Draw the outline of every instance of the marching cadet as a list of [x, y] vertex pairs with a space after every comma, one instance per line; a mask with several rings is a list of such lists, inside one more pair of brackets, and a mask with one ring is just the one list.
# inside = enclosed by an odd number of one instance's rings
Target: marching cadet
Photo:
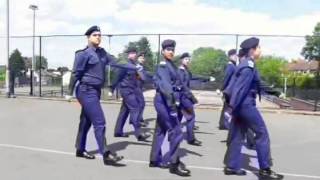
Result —
[[182, 89], [180, 94], [179, 97], [180, 107], [179, 105], [178, 117], [180, 121], [181, 121], [184, 116], [186, 120], [186, 139], [188, 143], [188, 144], [196, 146], [201, 146], [202, 142], [196, 139], [194, 134], [195, 124], [195, 114], [194, 105], [198, 103], [198, 101], [195, 97], [191, 91], [190, 86], [190, 81], [193, 80], [199, 80], [206, 81], [213, 80], [213, 77], [208, 78], [193, 76], [190, 70], [189, 69], [189, 65], [191, 60], [191, 56], [187, 53], [183, 53], [180, 57], [181, 65], [179, 66], [178, 73], [182, 85]]
[[259, 44], [259, 39], [252, 37], [242, 42], [240, 46], [246, 55], [245, 59], [241, 61], [235, 72], [234, 76], [231, 81], [229, 86], [223, 91], [226, 95], [229, 106], [228, 112], [232, 114], [233, 116], [230, 132], [230, 141], [225, 156], [224, 162], [226, 166], [223, 171], [227, 175], [246, 175], [246, 171], [242, 170], [240, 166], [241, 164], [241, 149], [243, 142], [243, 128], [250, 128], [255, 134], [255, 138], [256, 148], [260, 170], [259, 171], [259, 175], [261, 179], [277, 179], [275, 180], [283, 179], [284, 176], [276, 173], [270, 169], [272, 165], [270, 147], [270, 141], [268, 131], [264, 121], [256, 106], [255, 100], [258, 93], [259, 97], [261, 91], [260, 86], [260, 80], [259, 73], [255, 66], [255, 63], [259, 58], [261, 54], [261, 50]]
[[[229, 60], [225, 70], [224, 78], [223, 83], [222, 91], [228, 86], [232, 76], [233, 76], [234, 72], [236, 68], [237, 56], [237, 51], [234, 49], [232, 49], [228, 51], [228, 56]], [[224, 102], [223, 107], [221, 111], [221, 113], [219, 123], [219, 129], [221, 130], [225, 130], [229, 129], [229, 123], [227, 118], [225, 118], [224, 114], [226, 106], [226, 102]]]
[[99, 46], [101, 42], [101, 34], [99, 26], [92, 26], [87, 30], [85, 34], [88, 40], [88, 44], [86, 48], [75, 53], [75, 60], [72, 74], [69, 86], [69, 92], [65, 99], [70, 100], [75, 89], [77, 98], [82, 107], [81, 111], [79, 127], [76, 142], [76, 156], [88, 159], [93, 159], [96, 157], [86, 152], [86, 142], [87, 134], [92, 124], [93, 125], [95, 136], [98, 146], [99, 152], [103, 157], [103, 161], [105, 165], [119, 165], [118, 162], [123, 159], [123, 156], [119, 156], [114, 152], [112, 152], [108, 149], [105, 136], [105, 125], [106, 123], [104, 114], [100, 103], [101, 89], [103, 87], [105, 80], [105, 69], [106, 65], [110, 65], [114, 67], [124, 68], [136, 71], [138, 67], [128, 67], [124, 65], [118, 65], [113, 57], [102, 48]]
[[[154, 77], [154, 82], [156, 89], [156, 94], [154, 100], [154, 104], [157, 114], [156, 126], [152, 146], [150, 158], [150, 162], [149, 167], [169, 168], [170, 173], [175, 174], [181, 176], [190, 176], [190, 170], [187, 169], [185, 165], [181, 162], [177, 151], [182, 140], [183, 140], [183, 136], [179, 119], [178, 118], [178, 109], [179, 99], [176, 98], [176, 94], [181, 90], [181, 83], [178, 75], [177, 68], [172, 61], [174, 56], [175, 49], [176, 43], [174, 40], [164, 40], [162, 43], [162, 54], [164, 59], [160, 63], [156, 70]], [[161, 147], [165, 137], [166, 133], [168, 133], [169, 149], [169, 153], [168, 162], [163, 160]]]
[[114, 137], [128, 137], [128, 135], [123, 133], [123, 128], [129, 114], [130, 116], [130, 122], [134, 128], [134, 133], [138, 141], [146, 141], [150, 134], [142, 133], [141, 130], [140, 118], [142, 117], [141, 112], [140, 96], [139, 83], [140, 79], [145, 80], [144, 75], [142, 72], [143, 67], [137, 63], [137, 49], [133, 47], [128, 47], [126, 52], [128, 55], [128, 66], [137, 67], [142, 68], [136, 72], [137, 71], [126, 70], [122, 79], [119, 80], [119, 87], [120, 93], [123, 99], [119, 114], [117, 120], [115, 128]]
[[140, 123], [142, 127], [146, 127], [147, 126], [147, 122], [145, 122], [143, 118], [143, 114], [145, 106], [145, 100], [143, 92], [144, 88], [145, 87], [143, 87], [145, 83], [153, 83], [153, 76], [150, 72], [146, 71], [144, 67], [145, 59], [145, 52], [141, 52], [138, 54], [138, 58], [137, 60], [139, 65], [143, 67], [142, 74], [143, 72], [144, 78], [145, 79], [139, 78], [137, 92], [136, 92], [140, 106], [140, 110], [139, 117]]

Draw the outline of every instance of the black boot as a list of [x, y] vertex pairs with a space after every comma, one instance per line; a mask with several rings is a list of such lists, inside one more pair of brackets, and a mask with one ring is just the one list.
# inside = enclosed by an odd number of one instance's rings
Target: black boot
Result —
[[142, 133], [138, 136], [137, 140], [138, 138], [138, 141], [145, 141], [146, 143], [147, 139], [151, 136], [150, 134]]
[[159, 163], [154, 161], [150, 161], [149, 166], [149, 167], [153, 168], [151, 167], [156, 167], [164, 169], [168, 169], [170, 166], [170, 164], [168, 163], [161, 162]]
[[109, 151], [108, 151], [104, 153], [103, 156], [103, 161], [105, 165], [110, 165], [115, 166], [120, 165], [117, 163], [123, 159], [123, 156], [119, 156], [115, 153], [113, 153]]
[[224, 174], [226, 175], [230, 175], [245, 176], [246, 175], [246, 171], [242, 170], [241, 169], [237, 170], [231, 168], [225, 167], [224, 170]]
[[90, 154], [86, 151], [82, 151], [78, 150], [76, 152], [76, 157], [78, 157], [88, 159], [95, 159], [95, 156]]
[[202, 144], [202, 142], [196, 139], [191, 140], [193, 141], [188, 141], [188, 144], [196, 146], [201, 146]]
[[114, 137], [125, 137], [125, 138], [129, 137], [129, 135], [124, 133], [118, 134], [120, 133], [116, 133], [115, 132]]
[[169, 168], [170, 173], [175, 174], [179, 176], [185, 177], [190, 176], [191, 171], [187, 169], [185, 165], [184, 165], [179, 159], [177, 163], [171, 163], [170, 166], [170, 170]]
[[271, 168], [266, 168], [268, 169], [263, 169], [259, 171], [259, 175], [261, 180], [281, 180], [285, 177], [283, 175], [279, 174], [278, 174], [270, 169]]

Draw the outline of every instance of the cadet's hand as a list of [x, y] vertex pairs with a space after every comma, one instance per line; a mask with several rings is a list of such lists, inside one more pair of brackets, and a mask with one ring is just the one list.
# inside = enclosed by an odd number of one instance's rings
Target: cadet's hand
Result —
[[66, 95], [65, 98], [67, 101], [71, 102], [71, 101], [73, 97], [69, 95]]
[[215, 81], [215, 77], [210, 76], [209, 79], [210, 83], [211, 82]]
[[171, 111], [170, 114], [170, 116], [176, 118], [178, 116], [177, 112], [173, 111]]
[[225, 110], [224, 115], [225, 119], [230, 123], [232, 119], [232, 116], [230, 112], [226, 111]]
[[172, 117], [177, 118], [178, 114], [177, 115], [178, 110], [177, 112], [177, 106], [175, 105], [171, 107], [170, 108], [169, 115]]

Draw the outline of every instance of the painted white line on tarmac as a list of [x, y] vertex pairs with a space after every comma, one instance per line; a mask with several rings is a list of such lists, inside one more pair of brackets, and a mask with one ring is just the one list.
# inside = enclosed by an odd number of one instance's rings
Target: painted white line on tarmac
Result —
[[[24, 146], [9, 144], [0, 144], [0, 147], [5, 148], [10, 148], [26, 150], [39, 152], [43, 152], [57, 154], [73, 156], [75, 156], [75, 154], [71, 152], [67, 152], [63, 151], [55, 150], [40, 148]], [[320, 179], [320, 176], [308, 175], [301, 174], [283, 173], [282, 172], [280, 173], [286, 176], [297, 177], [313, 179]], [[189, 165], [186, 167], [193, 169], [209, 170], [218, 171], [222, 171], [223, 169], [224, 168], [220, 168], [210, 167]], [[124, 161], [127, 162], [142, 164], [147, 164], [150, 163], [146, 161], [136, 160], [125, 159]], [[246, 171], [252, 174], [257, 172]]]

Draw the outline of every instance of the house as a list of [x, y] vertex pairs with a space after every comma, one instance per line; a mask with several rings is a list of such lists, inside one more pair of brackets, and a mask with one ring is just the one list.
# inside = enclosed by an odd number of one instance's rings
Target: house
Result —
[[305, 74], [315, 74], [317, 72], [318, 66], [318, 61], [312, 60], [313, 61], [308, 61], [303, 59], [299, 59], [297, 60], [293, 60], [292, 62], [288, 63], [287, 67], [290, 72]]

